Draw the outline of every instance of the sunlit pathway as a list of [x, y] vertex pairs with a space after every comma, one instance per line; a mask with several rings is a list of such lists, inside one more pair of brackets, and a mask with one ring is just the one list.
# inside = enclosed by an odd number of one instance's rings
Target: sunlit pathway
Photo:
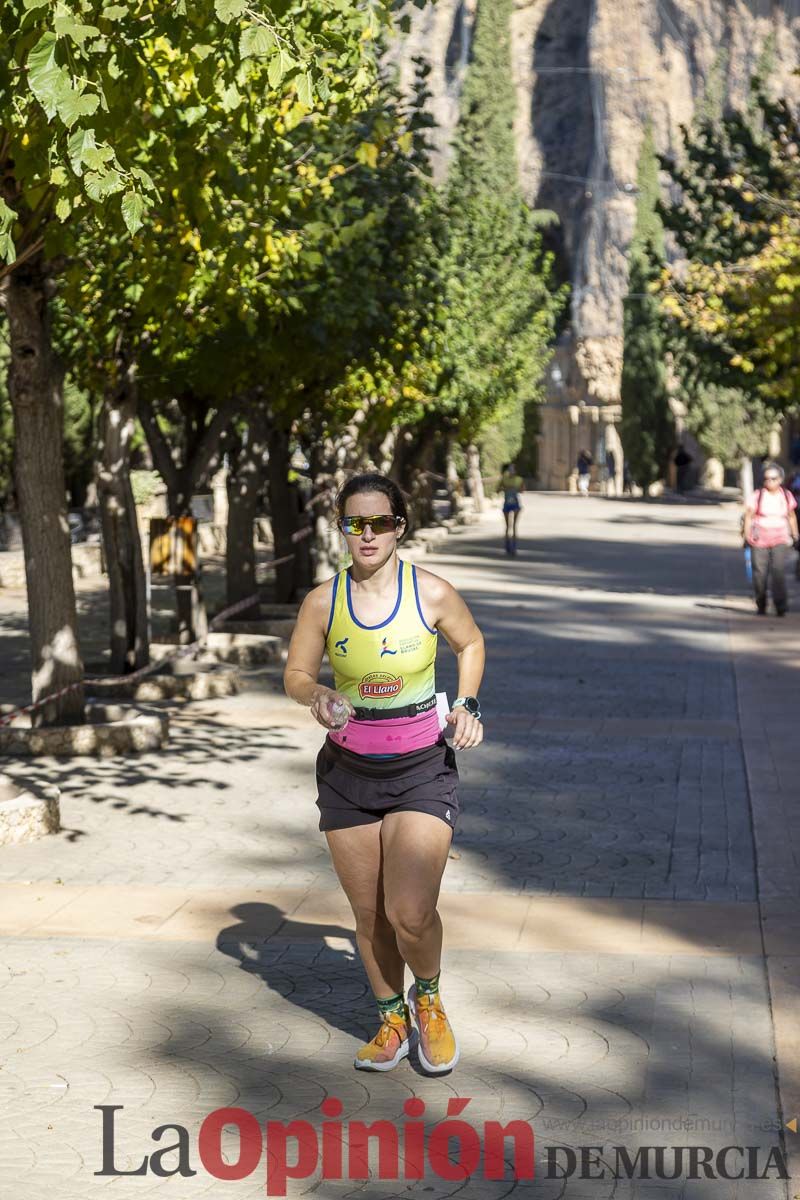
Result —
[[[21, 1200], [117, 1195], [263, 1197], [263, 1167], [246, 1182], [219, 1182], [203, 1171], [195, 1146], [202, 1117], [221, 1105], [241, 1106], [261, 1120], [320, 1122], [325, 1096], [341, 1099], [344, 1123], [384, 1118], [403, 1126], [405, 1100], [421, 1097], [429, 1134], [455, 1095], [471, 1099], [462, 1117], [480, 1131], [487, 1120], [528, 1120], [536, 1132], [537, 1179], [446, 1181], [429, 1168], [423, 1180], [290, 1181], [289, 1195], [488, 1198], [520, 1193], [572, 1200], [697, 1198], [788, 1200], [800, 1189], [771, 1173], [763, 1180], [612, 1179], [615, 1149], [750, 1146], [761, 1170], [774, 1146], [786, 1152], [795, 1103], [798, 885], [791, 718], [800, 616], [759, 622], [749, 614], [733, 506], [659, 505], [529, 494], [525, 499], [518, 560], [505, 558], [497, 511], [422, 561], [462, 589], [486, 635], [485, 745], [459, 757], [464, 812], [445, 879], [445, 997], [462, 1041], [462, 1064], [445, 1080], [426, 1079], [408, 1062], [387, 1077], [358, 1076], [349, 1065], [358, 1043], [375, 1030], [372, 1008], [353, 950], [352, 922], [332, 876], [313, 805], [313, 762], [323, 732], [278, 693], [274, 671], [253, 672], [242, 696], [176, 713], [170, 747], [158, 757], [14, 767], [61, 781], [64, 832], [37, 844], [0, 851], [2, 1097], [8, 1109], [0, 1128], [0, 1156]], [[117, 1169], [134, 1170], [155, 1147], [150, 1130], [176, 1121], [189, 1129], [194, 1177], [101, 1177], [100, 1105], [119, 1105]], [[574, 1148], [578, 1166], [572, 1178], [547, 1178], [547, 1146]], [[444, 646], [438, 680], [454, 696], [454, 661]], [[603, 1147], [589, 1177], [580, 1178], [580, 1147]]]

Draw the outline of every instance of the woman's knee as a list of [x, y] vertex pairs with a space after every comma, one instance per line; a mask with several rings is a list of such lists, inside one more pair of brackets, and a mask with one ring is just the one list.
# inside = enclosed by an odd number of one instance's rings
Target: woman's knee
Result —
[[354, 909], [357, 935], [372, 941], [393, 932], [392, 926], [385, 913], [374, 908], [364, 907]]
[[405, 941], [418, 941], [427, 936], [436, 924], [437, 914], [435, 907], [431, 908], [424, 908], [418, 905], [399, 904], [387, 907], [387, 916], [396, 934]]

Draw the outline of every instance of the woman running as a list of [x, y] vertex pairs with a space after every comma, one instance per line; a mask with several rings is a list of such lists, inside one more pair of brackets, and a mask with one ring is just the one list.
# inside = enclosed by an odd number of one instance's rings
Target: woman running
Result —
[[523, 479], [515, 473], [515, 465], [512, 461], [503, 465], [501, 477], [501, 486], [504, 491], [504, 501], [503, 510], [506, 526], [505, 548], [508, 555], [516, 556], [517, 551], [516, 536], [518, 518], [521, 510], [520, 493], [524, 485]]
[[[355, 1068], [387, 1072], [408, 1055], [413, 1019], [422, 1067], [433, 1074], [454, 1068], [460, 1052], [439, 993], [442, 928], [436, 905], [459, 808], [455, 755], [440, 729], [435, 690], [435, 661], [439, 631], [458, 657], [459, 695], [445, 719], [453, 728], [453, 746], [461, 750], [478, 746], [483, 737], [477, 694], [484, 670], [484, 640], [461, 596], [445, 580], [398, 557], [397, 545], [408, 525], [404, 500], [397, 484], [379, 473], [351, 477], [336, 497], [337, 522], [352, 557], [352, 565], [310, 592], [300, 608], [283, 676], [286, 693], [308, 707], [329, 733], [317, 757], [319, 827], [325, 833], [336, 872], [353, 910], [358, 948], [383, 1021], [377, 1035], [356, 1053]], [[334, 672], [335, 690], [316, 682], [326, 649]], [[406, 1001], [403, 993], [405, 964], [415, 976]]]

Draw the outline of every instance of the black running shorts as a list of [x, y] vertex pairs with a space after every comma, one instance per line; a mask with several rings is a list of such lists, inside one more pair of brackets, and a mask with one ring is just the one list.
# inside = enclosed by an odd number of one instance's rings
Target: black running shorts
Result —
[[390, 813], [409, 811], [423, 812], [436, 816], [454, 829], [459, 810], [457, 789], [458, 777], [455, 750], [442, 737], [435, 745], [387, 759], [372, 758], [354, 753], [326, 738], [317, 757], [316, 772], [321, 831], [337, 830], [377, 822]]

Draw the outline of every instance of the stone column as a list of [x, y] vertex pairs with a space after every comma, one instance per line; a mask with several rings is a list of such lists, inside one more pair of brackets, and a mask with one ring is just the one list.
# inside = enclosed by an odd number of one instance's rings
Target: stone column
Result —
[[222, 466], [210, 480], [213, 499], [213, 519], [212, 526], [214, 539], [217, 549], [220, 553], [225, 552], [226, 544], [229, 505], [228, 500], [227, 482], [229, 473], [227, 468]]

